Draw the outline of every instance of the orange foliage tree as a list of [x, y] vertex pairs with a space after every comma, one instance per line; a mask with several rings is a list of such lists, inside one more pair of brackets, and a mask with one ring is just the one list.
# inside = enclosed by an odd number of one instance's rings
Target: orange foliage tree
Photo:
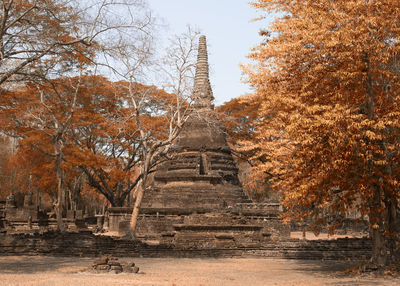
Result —
[[11, 159], [13, 152], [13, 144], [12, 139], [4, 135], [0, 135], [0, 199], [4, 200], [9, 193], [14, 191], [10, 189], [15, 182], [15, 174], [14, 170], [10, 167]]
[[[71, 130], [75, 112], [82, 109], [80, 99], [81, 76], [73, 77], [79, 74], [88, 73], [88, 64], [92, 67], [106, 66], [115, 69], [110, 63], [114, 63], [115, 52], [125, 49], [133, 51], [130, 56], [137, 56], [141, 59], [150, 54], [153, 18], [142, 0], [107, 1], [88, 0], [90, 1], [42, 0], [7, 0], [0, 3], [0, 90], [1, 99], [0, 115], [3, 120], [0, 127], [6, 134], [20, 138], [20, 144], [26, 144], [46, 155], [54, 159], [57, 190], [57, 213], [58, 227], [62, 229], [62, 221], [61, 217], [63, 192], [65, 185], [67, 165], [66, 153], [69, 149]], [[138, 61], [138, 68], [142, 66], [142, 62]], [[115, 17], [116, 11], [120, 17]]]
[[55, 182], [54, 167], [51, 160], [48, 158], [31, 146], [19, 143], [13, 138], [6, 136], [0, 135], [0, 187], [0, 199], [5, 199], [7, 195], [11, 193], [15, 194], [19, 193], [23, 193], [28, 190], [32, 190], [33, 185], [40, 187], [40, 192], [51, 194], [56, 197], [55, 188], [56, 184]]
[[[69, 163], [80, 168], [88, 178], [89, 185], [105, 196], [112, 206], [122, 206], [126, 199], [142, 178], [144, 174], [139, 169], [144, 160], [142, 148], [150, 148], [157, 141], [167, 136], [169, 109], [175, 97], [151, 86], [121, 82], [113, 83], [101, 78], [92, 78], [92, 81], [85, 81], [85, 86], [80, 92], [86, 94], [86, 98], [82, 103], [82, 109], [77, 111], [74, 119], [72, 135], [71, 159]], [[131, 96], [141, 99], [141, 105], [136, 108], [130, 104]], [[147, 147], [141, 137], [141, 131], [145, 134]]]
[[382, 266], [395, 261], [398, 254], [398, 206], [400, 194], [399, 152], [400, 118], [399, 74], [400, 34], [399, 18], [400, 2], [391, 0], [340, 0], [336, 1], [322, 0], [257, 0], [252, 5], [261, 11], [278, 12], [281, 16], [276, 19], [268, 31], [262, 31], [263, 41], [250, 55], [256, 64], [245, 68], [250, 82], [256, 89], [256, 96], [260, 98], [260, 107], [258, 113], [259, 122], [253, 138], [245, 143], [244, 149], [254, 151], [253, 159], [265, 158], [253, 169], [257, 177], [273, 175], [275, 185], [283, 194], [283, 204], [287, 209], [285, 218], [300, 220], [311, 217], [316, 228], [328, 224], [332, 231], [346, 215], [348, 211], [357, 210], [361, 215], [369, 218], [370, 233], [373, 243], [372, 263]]
[[57, 195], [56, 210], [59, 229], [63, 229], [62, 218], [62, 202], [64, 195], [64, 169], [63, 165], [65, 160], [64, 151], [69, 143], [68, 138], [68, 134], [72, 125], [72, 120], [77, 107], [78, 95], [81, 82], [81, 77], [78, 77], [39, 82], [29, 82], [26, 86], [17, 88], [12, 90], [4, 90], [0, 102], [0, 114], [1, 122], [0, 127], [4, 133], [19, 139], [21, 146], [28, 146], [50, 158], [50, 162], [45, 159], [36, 161], [33, 167], [44, 170], [43, 166], [54, 164], [54, 170], [57, 187]]
[[254, 177], [251, 168], [251, 167], [258, 163], [251, 159], [256, 149], [248, 150], [243, 150], [241, 142], [252, 139], [258, 120], [258, 109], [260, 105], [260, 100], [254, 96], [248, 95], [236, 98], [235, 98], [216, 108], [216, 111], [220, 119], [225, 125], [228, 141], [237, 161], [239, 169], [239, 178], [248, 195], [255, 200], [262, 200], [268, 197], [267, 196], [265, 178], [260, 180]]
[[[229, 135], [230, 140], [234, 146], [240, 144], [240, 141], [245, 140], [252, 138], [258, 119], [257, 116], [257, 112], [260, 105], [260, 101], [253, 96], [248, 95], [241, 97], [232, 99], [222, 105], [217, 107], [216, 110], [220, 118], [224, 123], [226, 128], [228, 137]], [[246, 153], [242, 154], [247, 157]]]
[[[40, 84], [29, 84], [25, 87], [6, 92], [1, 100], [2, 129], [5, 133], [20, 138], [17, 154], [20, 166], [29, 169], [39, 187], [58, 195], [57, 203], [61, 203], [64, 197], [65, 189], [84, 173], [90, 186], [105, 197], [112, 206], [122, 206], [128, 196], [142, 178], [144, 174], [138, 170], [145, 159], [142, 148], [151, 148], [155, 143], [168, 137], [170, 109], [176, 100], [174, 96], [154, 87], [124, 82], [113, 83], [101, 76], [80, 76], [72, 78], [61, 78]], [[135, 109], [130, 102], [133, 96], [139, 103]], [[154, 159], [148, 167], [149, 172], [158, 161]]]

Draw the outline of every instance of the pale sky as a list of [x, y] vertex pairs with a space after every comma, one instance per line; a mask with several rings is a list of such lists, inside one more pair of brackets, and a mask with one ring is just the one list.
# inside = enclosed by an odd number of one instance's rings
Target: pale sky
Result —
[[251, 22], [252, 19], [261, 15], [248, 4], [250, 0], [147, 0], [156, 17], [161, 17], [168, 26], [167, 32], [161, 36], [166, 38], [179, 34], [185, 31], [188, 24], [200, 30], [207, 38], [210, 69], [210, 81], [212, 86], [215, 99], [215, 104], [219, 105], [226, 101], [245, 94], [251, 92], [250, 87], [245, 83], [241, 82], [242, 75], [239, 64], [249, 62], [246, 57], [249, 53], [252, 47], [256, 46], [262, 39], [258, 34], [259, 28], [266, 27], [266, 21]]

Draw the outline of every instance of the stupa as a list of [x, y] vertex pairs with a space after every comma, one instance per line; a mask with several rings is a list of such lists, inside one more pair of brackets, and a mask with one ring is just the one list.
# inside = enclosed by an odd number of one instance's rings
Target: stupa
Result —
[[238, 170], [232, 157], [231, 151], [226, 141], [224, 128], [215, 115], [213, 103], [214, 99], [209, 79], [206, 40], [205, 36], [201, 36], [199, 42], [198, 57], [192, 97], [193, 103], [192, 111], [184, 126], [176, 143], [173, 147], [174, 154], [173, 159], [160, 166], [155, 173], [152, 187], [146, 193], [142, 203], [141, 210], [158, 208], [161, 214], [173, 209], [177, 211], [192, 212], [207, 209], [214, 210], [223, 207], [231, 206], [236, 203], [248, 201], [242, 190], [238, 178]]
[[271, 233], [266, 233], [266, 217], [272, 217], [277, 218], [277, 206], [263, 206], [262, 214], [250, 215], [260, 211], [260, 207], [255, 207], [244, 193], [238, 178], [238, 170], [226, 140], [225, 129], [215, 114], [213, 102], [214, 98], [209, 79], [209, 70], [206, 40], [205, 36], [200, 36], [198, 54], [192, 99], [192, 111], [173, 147], [174, 153], [172, 159], [159, 166], [154, 174], [151, 186], [146, 190], [140, 209], [141, 214], [138, 221], [137, 236], [148, 240], [159, 241], [179, 247], [188, 248], [243, 247], [247, 245], [259, 245], [266, 237], [271, 237]]

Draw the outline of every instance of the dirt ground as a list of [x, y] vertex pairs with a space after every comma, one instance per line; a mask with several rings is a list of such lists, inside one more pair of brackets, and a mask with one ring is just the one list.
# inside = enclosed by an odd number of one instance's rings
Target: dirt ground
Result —
[[117, 286], [151, 286], [189, 286], [230, 285], [234, 286], [289, 285], [370, 285], [400, 285], [400, 278], [386, 277], [377, 278], [370, 276], [349, 276], [344, 274], [346, 269], [352, 265], [345, 262], [275, 259], [271, 258], [245, 258], [223, 259], [204, 258], [194, 259], [162, 258], [120, 258], [121, 263], [134, 261], [140, 268], [139, 274], [122, 273], [118, 274], [94, 274], [85, 270], [94, 262], [94, 258], [66, 258], [37, 256], [33, 257], [25, 256], [2, 256], [0, 260], [0, 285], [5, 286], [14, 285], [23, 286], [32, 285], [39, 286], [70, 286], [74, 285], [83, 286], [89, 285], [102, 286], [110, 285]]

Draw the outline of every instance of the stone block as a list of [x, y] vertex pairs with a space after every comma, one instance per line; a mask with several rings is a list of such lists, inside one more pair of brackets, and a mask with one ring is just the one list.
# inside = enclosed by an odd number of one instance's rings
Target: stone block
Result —
[[117, 274], [122, 272], [123, 270], [122, 266], [120, 265], [112, 265], [111, 267], [110, 265], [110, 270]]
[[24, 207], [28, 207], [33, 205], [33, 196], [32, 192], [29, 192], [28, 194], [24, 196]]
[[130, 273], [136, 273], [140, 270], [139, 269], [135, 264], [134, 262], [130, 262], [130, 263], [122, 265], [123, 272]]
[[75, 218], [79, 219], [83, 219], [83, 210], [76, 210], [75, 213]]
[[94, 261], [94, 264], [98, 265], [103, 264], [107, 264], [109, 259], [107, 256], [102, 256], [104, 257], [99, 258]]
[[113, 260], [111, 261], [110, 262], [109, 260], [108, 265], [113, 266], [121, 266], [121, 265], [118, 261]]
[[104, 215], [96, 215], [96, 226], [98, 230], [99, 230], [103, 229], [104, 221]]
[[97, 265], [96, 270], [105, 271], [109, 271], [111, 268], [111, 266], [107, 265]]
[[118, 230], [118, 234], [120, 235], [124, 235], [128, 233], [130, 228], [130, 221], [120, 221], [119, 223]]
[[75, 211], [73, 210], [67, 210], [66, 214], [66, 218], [69, 220], [74, 220], [75, 218]]
[[119, 231], [119, 223], [122, 221], [129, 220], [132, 212], [132, 208], [122, 207], [111, 207], [113, 208], [109, 208], [108, 213], [109, 211], [108, 218], [109, 230], [112, 231]]
[[217, 233], [216, 235], [215, 233], [215, 238], [220, 239], [234, 239], [234, 238], [233, 234], [227, 233]]

